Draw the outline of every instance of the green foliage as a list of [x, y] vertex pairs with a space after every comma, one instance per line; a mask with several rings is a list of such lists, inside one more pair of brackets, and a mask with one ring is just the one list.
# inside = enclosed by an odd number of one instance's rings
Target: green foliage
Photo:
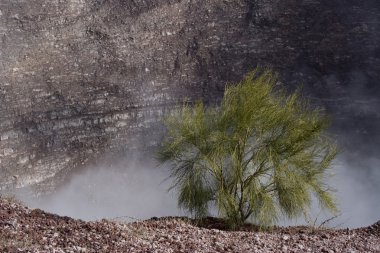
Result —
[[319, 201], [322, 208], [335, 212], [336, 208], [329, 188], [324, 182], [332, 161], [336, 155], [336, 147], [324, 132], [328, 125], [328, 120], [320, 111], [314, 110], [296, 93], [289, 95], [276, 87], [277, 77], [272, 71], [256, 69], [238, 84], [227, 86], [220, 107], [207, 107], [200, 102], [193, 106], [187, 105], [165, 117], [164, 121], [168, 130], [167, 137], [159, 151], [159, 159], [162, 163], [170, 162], [172, 170], [171, 176], [175, 181], [173, 187], [179, 190], [179, 206], [188, 210], [198, 218], [206, 217], [210, 204], [216, 206], [221, 216], [227, 219], [231, 227], [241, 226], [247, 219], [262, 225], [269, 225], [277, 222], [281, 217], [294, 218], [306, 213], [310, 206], [313, 193]]

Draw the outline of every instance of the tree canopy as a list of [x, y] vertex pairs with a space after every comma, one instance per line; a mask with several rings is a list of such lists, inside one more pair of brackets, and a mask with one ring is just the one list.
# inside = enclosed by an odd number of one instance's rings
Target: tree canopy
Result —
[[222, 217], [227, 219], [231, 227], [240, 226], [247, 220], [263, 225], [275, 224], [281, 217], [294, 218], [308, 212], [314, 195], [319, 201], [321, 208], [336, 212], [336, 206], [330, 189], [326, 181], [331, 164], [337, 153], [336, 146], [326, 133], [329, 121], [322, 111], [313, 108], [296, 92], [289, 95], [277, 86], [277, 76], [270, 70], [256, 69], [245, 77], [240, 83], [227, 86], [222, 100], [219, 106], [206, 106], [201, 101], [194, 105], [186, 104], [179, 109], [165, 116], [164, 122], [167, 128], [167, 135], [158, 152], [158, 158], [163, 163], [169, 163], [171, 167], [171, 176], [174, 180], [173, 188], [178, 189], [178, 205], [200, 218], [207, 216], [210, 207], [215, 206]]

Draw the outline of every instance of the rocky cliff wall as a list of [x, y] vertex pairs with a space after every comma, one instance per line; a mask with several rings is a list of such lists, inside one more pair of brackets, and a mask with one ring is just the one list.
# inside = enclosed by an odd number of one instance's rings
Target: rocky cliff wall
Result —
[[1, 0], [0, 6], [0, 184], [3, 189], [38, 184], [46, 187], [69, 173], [108, 153], [123, 154], [129, 149], [141, 150], [158, 144], [162, 131], [159, 120], [164, 111], [184, 100], [193, 101], [198, 99], [213, 101], [220, 99], [225, 83], [236, 81], [257, 65], [270, 66], [281, 72], [281, 78], [291, 89], [301, 83], [306, 94], [341, 118], [354, 114], [379, 121], [379, 113], [372, 109], [378, 105], [380, 62], [380, 1], [320, 0], [180, 0]]

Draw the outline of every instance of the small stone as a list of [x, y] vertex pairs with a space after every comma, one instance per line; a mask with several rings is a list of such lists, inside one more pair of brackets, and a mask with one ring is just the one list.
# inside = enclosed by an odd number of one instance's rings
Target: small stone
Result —
[[330, 253], [330, 250], [325, 247], [323, 247], [322, 249], [321, 247], [321, 252], [326, 253]]
[[325, 239], [329, 239], [329, 235], [324, 233], [324, 234], [321, 235], [321, 238]]

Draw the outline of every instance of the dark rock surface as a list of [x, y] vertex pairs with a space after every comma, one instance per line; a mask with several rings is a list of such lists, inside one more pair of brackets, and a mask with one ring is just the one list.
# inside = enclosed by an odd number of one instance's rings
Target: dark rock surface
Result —
[[3, 0], [0, 5], [0, 185], [2, 189], [32, 185], [53, 186], [71, 171], [84, 166], [107, 153], [122, 154], [129, 150], [143, 150], [158, 144], [163, 130], [158, 121], [164, 111], [182, 101], [202, 99], [211, 103], [220, 99], [225, 83], [240, 80], [244, 74], [257, 65], [270, 66], [280, 72], [282, 80], [291, 90], [301, 84], [306, 95], [312, 98], [315, 103], [324, 106], [337, 117], [335, 129], [340, 130], [343, 125], [346, 134], [356, 133], [358, 139], [373, 138], [380, 121], [379, 109], [380, 41], [380, 2], [375, 0], [354, 1], [350, 0], [158, 0], [62, 0]]

